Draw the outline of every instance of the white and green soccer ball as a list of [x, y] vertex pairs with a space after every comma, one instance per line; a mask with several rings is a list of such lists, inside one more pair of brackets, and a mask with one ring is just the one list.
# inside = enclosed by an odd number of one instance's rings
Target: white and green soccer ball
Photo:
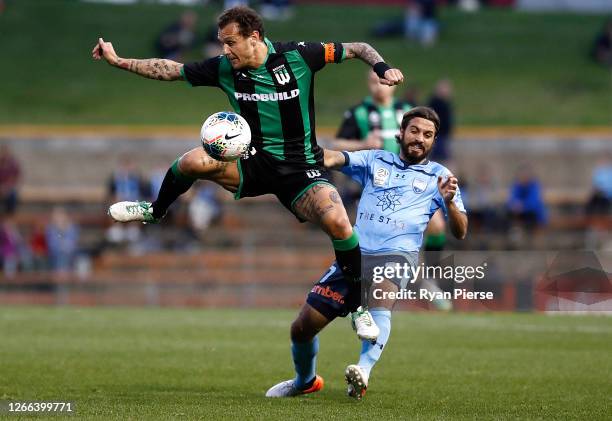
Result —
[[200, 133], [200, 139], [205, 150], [212, 158], [222, 161], [233, 161], [246, 154], [250, 144], [251, 138], [251, 131], [249, 125], [243, 117], [233, 112], [227, 111], [222, 111], [209, 116], [203, 124]]

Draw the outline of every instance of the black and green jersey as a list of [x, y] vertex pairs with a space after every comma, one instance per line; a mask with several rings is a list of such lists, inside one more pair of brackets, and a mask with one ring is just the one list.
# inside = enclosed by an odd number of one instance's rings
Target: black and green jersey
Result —
[[215, 86], [220, 88], [226, 93], [234, 110], [243, 116], [250, 125], [252, 136], [252, 144], [256, 149], [268, 152], [276, 159], [293, 163], [312, 164], [322, 165], [324, 151], [317, 145], [315, 132], [314, 97], [314, 74], [329, 62], [340, 63], [344, 57], [344, 51], [341, 43], [319, 43], [303, 42], [273, 43], [265, 39], [268, 50], [268, 55], [264, 63], [257, 69], [233, 69], [229, 61], [224, 55], [196, 63], [185, 64], [183, 68], [183, 76], [193, 86]]
[[395, 137], [398, 133], [404, 113], [410, 110], [411, 106], [406, 102], [394, 100], [392, 104], [387, 107], [376, 105], [373, 101], [371, 97], [366, 97], [362, 103], [350, 109], [345, 112], [343, 121], [337, 135], [338, 138], [347, 139], [366, 139], [369, 133], [374, 130], [380, 130], [383, 141], [383, 149], [395, 153], [399, 153], [399, 147]]

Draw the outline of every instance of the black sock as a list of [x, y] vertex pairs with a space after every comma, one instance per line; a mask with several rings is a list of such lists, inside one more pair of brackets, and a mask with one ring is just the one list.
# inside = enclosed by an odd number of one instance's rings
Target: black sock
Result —
[[180, 173], [178, 166], [179, 159], [174, 161], [171, 167], [167, 172], [163, 180], [156, 200], [152, 204], [154, 218], [160, 218], [165, 215], [169, 207], [179, 196], [187, 191], [191, 187], [195, 180], [192, 178]]
[[350, 280], [358, 282], [361, 278], [361, 253], [360, 248], [358, 243], [355, 247], [348, 250], [341, 250], [335, 249], [335, 254], [338, 264], [342, 270], [345, 277]]
[[[342, 240], [332, 240], [334, 247], [337, 262], [343, 272], [344, 277], [351, 283], [351, 294], [359, 294], [356, 296], [361, 297], [359, 301], [364, 301], [364, 291], [362, 291], [361, 272], [361, 253], [357, 234], [353, 231], [352, 235], [348, 239]], [[359, 303], [356, 303], [354, 307], [349, 309], [351, 311], [355, 311]]]

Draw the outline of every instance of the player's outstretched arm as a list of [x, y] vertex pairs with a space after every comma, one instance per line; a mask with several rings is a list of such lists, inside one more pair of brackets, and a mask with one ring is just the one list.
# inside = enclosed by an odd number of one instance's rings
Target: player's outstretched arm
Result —
[[396, 85], [402, 83], [404, 78], [402, 73], [399, 69], [391, 68], [385, 63], [382, 57], [373, 47], [366, 43], [362, 42], [356, 42], [352, 43], [344, 43], [342, 44], [345, 51], [345, 59], [358, 58], [370, 65], [379, 77], [382, 84], [389, 85]]
[[165, 81], [169, 81], [182, 80], [181, 69], [184, 64], [170, 60], [154, 58], [150, 59], [127, 59], [119, 57], [114, 50], [112, 43], [106, 42], [100, 37], [98, 42], [94, 47], [92, 51], [92, 57], [96, 60], [104, 59], [111, 65], [140, 75], [147, 78]]
[[461, 240], [465, 238], [467, 234], [468, 224], [468, 219], [465, 213], [461, 212], [453, 200], [458, 188], [458, 181], [456, 177], [452, 175], [450, 175], [445, 179], [438, 177], [438, 189], [443, 198], [446, 205], [450, 229], [454, 237]]
[[346, 164], [346, 160], [344, 155], [342, 152], [330, 150], [328, 149], [324, 149], [324, 167], [327, 169], [340, 169]]

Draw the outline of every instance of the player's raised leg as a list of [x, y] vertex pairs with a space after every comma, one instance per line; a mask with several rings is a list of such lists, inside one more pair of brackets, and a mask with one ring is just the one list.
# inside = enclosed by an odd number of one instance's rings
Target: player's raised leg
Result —
[[137, 202], [119, 202], [112, 205], [109, 209], [109, 214], [115, 221], [120, 222], [140, 221], [146, 223], [156, 223], [165, 215], [169, 207], [179, 196], [187, 191], [197, 179], [203, 179], [215, 182], [231, 192], [236, 192], [240, 179], [236, 162], [221, 162], [210, 157], [202, 148], [198, 147], [193, 149], [174, 161], [164, 177], [157, 199], [152, 203], [143, 201]]
[[324, 385], [323, 378], [316, 374], [316, 359], [319, 348], [318, 333], [331, 321], [308, 304], [304, 304], [298, 316], [291, 326], [291, 340], [292, 344], [291, 349], [296, 376], [295, 378], [281, 382], [270, 388], [266, 393], [266, 397], [291, 397], [316, 392], [322, 389]]

